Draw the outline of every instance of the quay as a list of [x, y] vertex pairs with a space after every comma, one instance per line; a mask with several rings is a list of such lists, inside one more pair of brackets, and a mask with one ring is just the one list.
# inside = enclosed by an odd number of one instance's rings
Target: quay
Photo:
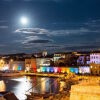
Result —
[[60, 77], [61, 78], [65, 76], [64, 74], [54, 74], [48, 73], [50, 74], [46, 73], [48, 74], [44, 73], [25, 73], [26, 76], [34, 76], [47, 77]]
[[12, 77], [23, 76], [26, 74], [22, 73], [0, 73], [0, 77]]
[[60, 77], [61, 78], [65, 76], [64, 74], [58, 75], [60, 74], [53, 74], [49, 73], [51, 74], [46, 73], [48, 74], [44, 73], [30, 73], [20, 72], [18, 73], [0, 73], [0, 76], [3, 77], [8, 77], [21, 76], [33, 76], [46, 77]]

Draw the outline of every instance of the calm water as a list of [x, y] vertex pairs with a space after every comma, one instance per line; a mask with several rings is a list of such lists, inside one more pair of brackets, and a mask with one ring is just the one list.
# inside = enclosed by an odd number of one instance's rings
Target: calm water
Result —
[[[40, 77], [30, 77], [22, 76], [24, 77], [10, 78], [0, 78], [0, 80], [3, 80], [6, 86], [6, 89], [4, 85], [4, 88], [5, 90], [14, 92], [18, 99], [21, 100], [25, 100], [26, 98], [25, 94], [27, 90], [28, 92], [26, 93], [29, 93], [29, 91], [35, 91], [33, 92], [38, 93], [43, 93], [47, 92], [58, 93], [58, 91], [62, 88], [60, 87], [64, 87], [65, 85], [65, 83], [63, 82], [58, 82], [56, 78], [50, 78], [42, 77], [44, 78]], [[33, 86], [35, 87], [33, 89], [29, 89]], [[2, 87], [3, 89], [3, 86], [1, 83]]]

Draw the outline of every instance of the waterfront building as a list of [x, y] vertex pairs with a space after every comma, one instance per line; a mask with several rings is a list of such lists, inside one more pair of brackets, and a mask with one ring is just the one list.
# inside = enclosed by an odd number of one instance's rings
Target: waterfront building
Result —
[[4, 59], [0, 59], [0, 70], [2, 71], [9, 70], [10, 66], [9, 67], [9, 62], [8, 61]]
[[90, 66], [91, 74], [96, 75], [100, 75], [100, 52], [94, 52], [90, 54]]
[[13, 62], [9, 62], [10, 69], [8, 70], [20, 71], [24, 71], [25, 69], [25, 62], [23, 61], [11, 61]]
[[41, 70], [42, 72], [51, 73], [60, 73], [58, 74], [64, 73], [68, 74], [71, 73], [78, 74], [79, 73], [79, 69], [76, 67], [63, 67], [65, 66], [59, 67], [55, 67], [51, 66], [47, 67], [43, 66], [42, 68], [41, 66]]
[[80, 55], [77, 60], [77, 65], [80, 66], [89, 66], [90, 62], [90, 56], [88, 55]]
[[36, 62], [36, 58], [32, 58], [28, 59], [25, 59], [25, 71], [27, 71], [36, 72], [37, 70]]
[[[41, 71], [42, 68], [40, 68], [44, 66], [45, 67], [49, 67], [51, 62], [52, 58], [47, 57], [43, 58], [44, 57], [40, 58], [36, 58], [36, 60], [37, 72], [41, 72], [42, 70]], [[43, 68], [43, 69], [44, 69], [45, 68]]]
[[90, 67], [88, 66], [79, 66], [79, 74], [90, 74]]
[[53, 61], [55, 62], [59, 60], [61, 58], [66, 58], [67, 53], [57, 52], [59, 53], [54, 53]]
[[90, 66], [89, 68], [90, 62], [90, 55], [88, 54], [89, 55], [85, 54], [83, 56], [83, 54], [79, 56], [77, 60], [77, 66], [79, 66], [79, 73], [82, 74], [90, 74]]
[[74, 54], [70, 52], [68, 53], [55, 53], [53, 59], [55, 67], [56, 66], [76, 66], [77, 64], [77, 56]]
[[5, 64], [5, 61], [2, 59], [0, 59], [0, 70], [2, 70]]

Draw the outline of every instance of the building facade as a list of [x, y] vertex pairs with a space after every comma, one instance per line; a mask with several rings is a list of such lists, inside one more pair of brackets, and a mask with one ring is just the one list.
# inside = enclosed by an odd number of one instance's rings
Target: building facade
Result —
[[25, 62], [23, 61], [11, 61], [13, 62], [9, 62], [9, 64], [10, 70], [17, 71], [24, 71], [25, 69]]
[[79, 68], [79, 73], [82, 74], [90, 74], [90, 55], [88, 54], [89, 55], [83, 54], [85, 55], [80, 55], [77, 60], [77, 65]]
[[37, 71], [36, 60], [36, 58], [31, 58], [29, 59], [25, 59], [25, 71], [28, 72], [28, 71], [35, 72]]
[[96, 75], [100, 75], [100, 53], [91, 53], [90, 56], [90, 66], [91, 74]]
[[51, 58], [36, 58], [36, 60], [37, 72], [41, 72], [41, 70], [42, 72], [41, 67], [49, 67], [50, 65]]

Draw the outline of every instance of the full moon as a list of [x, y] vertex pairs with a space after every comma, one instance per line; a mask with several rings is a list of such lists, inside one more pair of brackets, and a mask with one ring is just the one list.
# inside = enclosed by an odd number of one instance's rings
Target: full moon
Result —
[[26, 25], [28, 23], [28, 19], [26, 17], [22, 17], [21, 19], [21, 23], [24, 25]]

